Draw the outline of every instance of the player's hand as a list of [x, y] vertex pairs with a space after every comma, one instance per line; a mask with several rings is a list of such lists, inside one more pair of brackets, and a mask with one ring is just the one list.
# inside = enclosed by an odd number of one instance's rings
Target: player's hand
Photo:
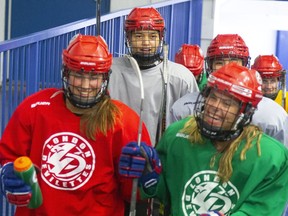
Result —
[[27, 206], [31, 198], [32, 194], [31, 187], [28, 185], [19, 177], [14, 173], [13, 163], [9, 162], [2, 167], [0, 174], [0, 182], [1, 192], [6, 198], [9, 203], [19, 206]]
[[147, 145], [142, 141], [139, 148], [136, 142], [132, 142], [123, 147], [121, 156], [120, 157], [119, 169], [119, 173], [124, 176], [134, 178], [139, 178], [139, 184], [143, 186], [144, 188], [148, 188], [154, 185], [158, 182], [159, 175], [162, 169], [160, 161], [158, 155], [156, 151], [153, 147]]
[[148, 147], [145, 143], [141, 143], [140, 147], [141, 153], [145, 158], [146, 160], [146, 166], [144, 170], [143, 174], [139, 179], [139, 184], [145, 189], [157, 184], [159, 179], [159, 176], [162, 170], [162, 168], [160, 160], [156, 151], [153, 147], [149, 146]]
[[226, 216], [224, 214], [218, 211], [209, 211], [209, 212], [199, 215], [201, 216]]

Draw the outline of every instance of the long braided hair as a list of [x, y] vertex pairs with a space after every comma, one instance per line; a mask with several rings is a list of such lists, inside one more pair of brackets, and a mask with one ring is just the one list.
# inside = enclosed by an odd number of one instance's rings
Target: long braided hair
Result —
[[[246, 159], [246, 153], [252, 146], [252, 140], [257, 139], [256, 143], [258, 156], [261, 156], [260, 140], [262, 136], [262, 130], [257, 126], [253, 125], [249, 125], [244, 127], [242, 133], [228, 145], [219, 160], [218, 176], [222, 182], [227, 182], [231, 177], [233, 172], [232, 161], [234, 155], [240, 144], [242, 140], [246, 140], [245, 147], [241, 150], [240, 157], [241, 162]], [[204, 145], [205, 143], [203, 138], [199, 131], [195, 118], [191, 117], [186, 123], [181, 131], [183, 133], [188, 135], [188, 138], [191, 143], [194, 144], [198, 143]], [[210, 168], [214, 168], [216, 155], [211, 158], [210, 163]]]

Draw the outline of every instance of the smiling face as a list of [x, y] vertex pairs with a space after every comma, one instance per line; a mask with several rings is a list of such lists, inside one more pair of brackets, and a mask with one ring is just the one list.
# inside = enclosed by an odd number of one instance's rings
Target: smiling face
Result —
[[135, 54], [147, 56], [151, 56], [156, 54], [159, 48], [160, 42], [159, 32], [154, 30], [142, 30], [140, 31], [132, 31], [131, 34], [131, 50], [133, 54]]
[[204, 114], [203, 118], [204, 122], [214, 128], [219, 128], [219, 130], [230, 130], [233, 126], [237, 117], [238, 117], [239, 113], [240, 106], [240, 102], [233, 97], [226, 94], [224, 92], [213, 89], [212, 89], [206, 100], [204, 108]]
[[262, 91], [264, 95], [264, 96], [268, 96], [271, 95], [276, 94], [278, 93], [280, 84], [279, 83], [279, 78], [275, 77], [270, 77], [272, 78], [262, 78], [262, 83], [263, 81], [262, 87]]
[[103, 83], [105, 78], [103, 73], [99, 73], [89, 72], [91, 73], [80, 71], [74, 71], [70, 70], [68, 73], [67, 86], [69, 86], [70, 95], [73, 99], [75, 101], [81, 104], [87, 104], [92, 103], [95, 101], [103, 87]]

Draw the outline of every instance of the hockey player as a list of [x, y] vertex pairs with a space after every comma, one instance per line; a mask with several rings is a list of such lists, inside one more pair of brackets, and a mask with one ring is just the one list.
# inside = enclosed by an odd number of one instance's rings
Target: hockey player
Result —
[[[285, 86], [286, 78], [285, 80], [286, 74], [286, 72], [276, 56], [272, 55], [260, 55], [255, 58], [253, 65], [252, 64], [251, 68], [257, 70], [260, 74], [262, 78], [263, 82], [262, 89], [264, 96], [270, 98], [276, 102], [280, 105], [288, 112], [288, 102], [287, 104], [288, 97], [288, 93], [286, 93], [286, 88], [284, 91]], [[283, 102], [283, 94], [285, 94], [285, 99]]]
[[[191, 72], [184, 66], [167, 60], [167, 56], [165, 57], [163, 51], [165, 32], [165, 25], [164, 20], [160, 13], [153, 7], [147, 8], [136, 8], [130, 12], [125, 21], [124, 25], [126, 45], [129, 55], [135, 58], [141, 70], [142, 77], [144, 88], [143, 119], [149, 132], [153, 146], [156, 145], [163, 132], [172, 120], [169, 114], [169, 110], [175, 101], [186, 94], [192, 92], [199, 91], [195, 78]], [[112, 71], [109, 86], [109, 91], [112, 98], [122, 101], [139, 114], [141, 102], [139, 79], [130, 62], [126, 57], [121, 56], [118, 58], [113, 58]], [[146, 211], [145, 207], [137, 207], [137, 216], [146, 215]]]
[[[234, 62], [240, 65], [249, 67], [250, 61], [249, 50], [241, 36], [234, 34], [218, 34], [211, 42], [207, 49], [205, 60], [205, 70], [208, 76], [214, 71], [231, 62]], [[193, 94], [188, 94], [177, 100], [173, 105], [170, 111], [171, 116], [174, 122], [175, 121], [179, 120], [193, 113], [195, 101], [196, 101], [198, 94], [192, 93]]]
[[[148, 129], [153, 144], [157, 143], [158, 139], [157, 130], [157, 125], [159, 125], [159, 115], [164, 114], [161, 110], [163, 102], [166, 100], [166, 105], [164, 110], [167, 110], [163, 117], [166, 121], [166, 126], [170, 125], [171, 119], [169, 115], [169, 111], [173, 103], [178, 99], [188, 93], [198, 91], [197, 83], [192, 73], [185, 66], [169, 61], [163, 64], [163, 50], [165, 27], [164, 20], [160, 13], [154, 8], [134, 8], [126, 18], [125, 23], [126, 46], [129, 54], [135, 58], [141, 70], [142, 78], [144, 85], [144, 93], [145, 97], [143, 109], [143, 119]], [[122, 101], [137, 112], [140, 110], [140, 101], [139, 80], [137, 74], [133, 69], [128, 59], [124, 57], [113, 58], [112, 68], [113, 72], [110, 79], [109, 90], [111, 97]], [[164, 84], [165, 74], [168, 74], [167, 88]], [[167, 93], [165, 98], [164, 92]]]
[[197, 82], [200, 91], [201, 90], [205, 87], [205, 86], [207, 82], [207, 75], [205, 71], [204, 70], [204, 57], [202, 49], [197, 45], [183, 44], [175, 55], [175, 62], [183, 65], [189, 69], [193, 74]]
[[[214, 71], [220, 68], [230, 62], [234, 62], [239, 65], [249, 67], [250, 63], [249, 49], [242, 38], [236, 34], [219, 34], [212, 40], [208, 48], [205, 60], [205, 64], [206, 70], [209, 74]], [[252, 124], [258, 125], [264, 132], [278, 140], [284, 144], [288, 147], [288, 116], [284, 109], [278, 104], [272, 100], [266, 97], [263, 97], [259, 104], [257, 109], [253, 115]], [[194, 93], [191, 93], [184, 96], [175, 102], [172, 107], [170, 111], [171, 116], [175, 122], [176, 121], [186, 117], [194, 113], [194, 107], [198, 94]], [[268, 115], [268, 113], [272, 113]]]
[[235, 62], [239, 65], [245, 66], [249, 68], [250, 66], [250, 60], [249, 49], [244, 41], [240, 35], [236, 34], [218, 34], [211, 42], [207, 50], [205, 61], [205, 69], [208, 74], [210, 74], [214, 71], [231, 62]]
[[[146, 164], [151, 169], [145, 168], [144, 164], [141, 169], [136, 169], [141, 179], [140, 183], [142, 198], [156, 196], [167, 204], [171, 204], [171, 215], [197, 215], [204, 214], [208, 211], [218, 211], [225, 215], [237, 216], [248, 215], [261, 215], [270, 216], [281, 215], [288, 197], [288, 150], [278, 141], [263, 133], [259, 127], [250, 124], [251, 118], [262, 97], [261, 87], [262, 81], [258, 72], [236, 64], [230, 63], [211, 73], [208, 78], [207, 86], [201, 93], [196, 102], [195, 117], [191, 116], [170, 125], [162, 137], [156, 148], [156, 152], [148, 154], [141, 154], [141, 148], [134, 145], [123, 148], [121, 158], [127, 159], [119, 164], [121, 174], [129, 176], [129, 172], [135, 174], [133, 168], [140, 160], [139, 156], [146, 159]], [[158, 165], [155, 154], [158, 153], [162, 166], [162, 173], [157, 177]]]
[[[111, 99], [107, 92], [107, 87], [111, 71], [112, 57], [105, 42], [101, 36], [94, 36], [76, 35], [63, 52], [63, 68], [62, 73], [63, 89], [57, 89], [51, 88], [42, 90], [26, 98], [15, 111], [4, 132], [0, 144], [0, 159], [3, 167], [0, 173], [0, 188], [2, 193], [10, 203], [17, 205], [16, 214], [20, 216], [37, 215], [53, 216], [58, 215], [104, 215], [115, 216], [124, 215], [124, 200], [130, 201], [132, 181], [118, 175], [118, 169], [119, 159], [122, 147], [132, 140], [137, 140], [139, 119], [138, 115], [125, 104]], [[30, 157], [35, 166], [40, 168], [37, 176], [43, 196], [43, 203], [38, 209], [30, 209], [26, 207], [31, 197], [31, 188], [13, 173], [13, 161], [18, 157], [24, 155]], [[150, 143], [149, 135], [144, 125], [142, 139]]]

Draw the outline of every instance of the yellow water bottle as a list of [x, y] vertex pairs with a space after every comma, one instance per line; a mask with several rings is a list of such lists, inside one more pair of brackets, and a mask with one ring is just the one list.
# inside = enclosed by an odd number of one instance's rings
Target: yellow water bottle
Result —
[[25, 156], [22, 156], [17, 158], [14, 162], [14, 170], [15, 174], [21, 178], [25, 183], [31, 186], [32, 194], [32, 196], [28, 205], [28, 208], [37, 208], [41, 205], [43, 200], [42, 195], [42, 193], [38, 183], [35, 167], [29, 157]]

